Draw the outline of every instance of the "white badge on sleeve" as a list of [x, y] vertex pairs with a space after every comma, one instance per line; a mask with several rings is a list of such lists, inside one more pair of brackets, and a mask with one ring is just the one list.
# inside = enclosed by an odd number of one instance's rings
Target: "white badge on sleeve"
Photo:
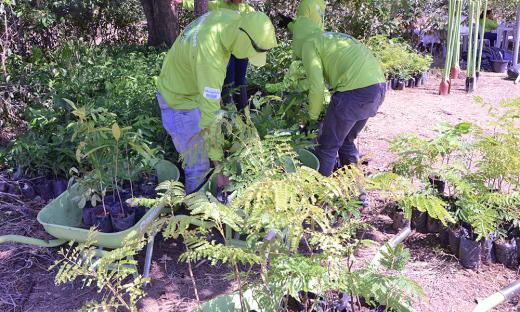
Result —
[[212, 88], [208, 87], [205, 87], [203, 96], [206, 98], [211, 99], [219, 99], [220, 97], [220, 91], [221, 90]]

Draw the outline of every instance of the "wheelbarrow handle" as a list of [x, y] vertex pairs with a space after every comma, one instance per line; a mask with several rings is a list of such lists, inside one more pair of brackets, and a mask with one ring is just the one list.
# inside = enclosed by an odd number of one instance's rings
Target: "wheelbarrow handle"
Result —
[[27, 244], [44, 247], [55, 247], [63, 244], [67, 242], [67, 240], [61, 239], [55, 239], [47, 241], [45, 240], [28, 237], [19, 235], [3, 235], [5, 236], [0, 236], [0, 244], [7, 242], [15, 242]]

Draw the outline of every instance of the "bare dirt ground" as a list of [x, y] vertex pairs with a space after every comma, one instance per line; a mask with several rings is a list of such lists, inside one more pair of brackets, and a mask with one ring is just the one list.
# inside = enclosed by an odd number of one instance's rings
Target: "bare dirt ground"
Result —
[[[478, 91], [467, 95], [464, 90], [464, 79], [453, 80], [450, 96], [438, 96], [439, 79], [434, 72], [426, 86], [402, 91], [389, 91], [386, 99], [377, 116], [369, 120], [367, 130], [360, 135], [358, 144], [361, 153], [367, 155], [371, 154], [370, 165], [384, 170], [393, 157], [387, 150], [387, 143], [381, 138], [390, 138], [399, 134], [411, 132], [430, 138], [435, 136], [434, 126], [438, 118], [453, 124], [464, 121], [483, 123], [491, 119], [484, 108], [474, 102], [473, 97], [478, 96], [494, 105], [498, 105], [501, 99], [508, 97], [520, 97], [520, 86], [504, 80], [505, 74], [485, 73], [481, 74]], [[417, 311], [432, 312], [471, 311], [476, 303], [519, 278], [517, 270], [506, 268], [499, 264], [483, 265], [478, 272], [463, 268], [455, 257], [439, 245], [438, 234], [413, 233], [405, 242], [405, 246], [411, 250], [411, 259], [406, 273], [423, 287], [426, 297], [412, 305]], [[0, 244], [0, 311], [77, 311], [86, 301], [99, 300], [100, 295], [94, 286], [82, 288], [82, 280], [55, 286], [54, 279], [56, 269], [48, 271], [49, 266], [60, 257], [57, 253], [59, 248], [45, 248], [15, 243]], [[139, 312], [178, 311], [190, 311], [197, 306], [187, 263], [177, 262], [178, 256], [185, 250], [180, 240], [156, 238], [155, 242], [150, 284], [145, 290], [149, 294], [139, 302]], [[13, 198], [0, 198], [0, 235], [15, 234], [44, 238], [46, 233], [36, 220], [36, 213], [44, 206], [38, 203], [25, 203]], [[229, 271], [225, 265], [212, 266], [207, 262], [193, 263], [196, 284], [201, 301], [206, 301], [234, 290], [233, 285], [223, 275]], [[391, 228], [391, 218], [385, 213], [376, 217], [373, 223], [374, 227], [367, 237], [383, 244], [397, 233]], [[520, 311], [518, 297], [500, 305], [491, 311]], [[384, 203], [375, 197], [371, 207], [363, 211], [363, 218], [369, 221]], [[376, 249], [364, 249], [360, 255], [360, 259], [369, 260], [375, 253]], [[144, 251], [138, 256], [140, 273], [143, 265]], [[26, 208], [17, 209], [12, 206]]]

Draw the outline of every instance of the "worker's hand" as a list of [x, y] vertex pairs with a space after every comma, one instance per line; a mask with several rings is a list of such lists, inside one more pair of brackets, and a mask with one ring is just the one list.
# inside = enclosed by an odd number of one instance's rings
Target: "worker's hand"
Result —
[[[217, 175], [217, 182], [219, 187], [222, 188], [223, 188], [230, 184], [230, 178], [227, 176], [223, 174], [219, 174], [221, 175]], [[213, 161], [213, 163], [216, 169], [219, 170], [218, 165], [219, 167], [220, 162], [218, 161]]]
[[183, 4], [183, 0], [173, 0], [173, 4], [176, 5], [182, 5]]
[[223, 189], [224, 188], [228, 185], [229, 185], [231, 181], [229, 177], [223, 174], [217, 176], [217, 182], [219, 187]]
[[293, 18], [286, 16], [285, 16], [279, 12], [277, 12], [279, 17], [280, 17], [280, 21], [278, 23], [278, 27], [281, 28], [287, 28], [287, 25], [294, 20], [293, 19]]

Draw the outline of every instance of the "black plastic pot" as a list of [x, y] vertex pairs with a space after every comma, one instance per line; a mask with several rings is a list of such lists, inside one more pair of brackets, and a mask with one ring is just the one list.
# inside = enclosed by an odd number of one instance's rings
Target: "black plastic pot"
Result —
[[449, 227], [441, 223], [439, 233], [439, 238], [440, 244], [444, 247], [448, 247], [449, 245]]
[[105, 209], [104, 211], [103, 206], [98, 206], [92, 211], [91, 216], [92, 222], [95, 227], [96, 225], [96, 229], [101, 232], [108, 233], [112, 232], [113, 230], [110, 213], [110, 210], [107, 210], [105, 215]]
[[116, 214], [111, 215], [111, 219], [112, 225], [114, 232], [118, 232], [123, 231], [131, 227], [135, 224], [135, 214], [134, 212], [128, 213], [125, 211], [124, 213]]
[[423, 73], [421, 81], [422, 85], [426, 85], [428, 83], [429, 75], [429, 71], [425, 71], [427, 72]]
[[422, 230], [426, 227], [427, 213], [428, 212], [422, 212], [414, 208], [412, 210], [412, 217], [411, 224], [412, 228], [418, 230]]
[[93, 224], [91, 215], [94, 208], [90, 207], [84, 207], [83, 210], [83, 224], [85, 228], [89, 228], [92, 227]]
[[63, 180], [57, 180], [59, 181], [55, 181], [52, 183], [53, 187], [53, 192], [55, 197], [57, 197], [67, 190], [68, 182], [69, 181]]
[[396, 88], [394, 89], [399, 90], [404, 90], [405, 86], [405, 81], [399, 80], [398, 81], [396, 85]]
[[449, 238], [449, 244], [450, 250], [454, 255], [458, 256], [459, 254], [460, 241], [461, 237], [469, 237], [469, 233], [468, 232], [465, 228], [461, 227], [459, 231], [454, 231], [451, 226], [448, 228]]
[[415, 86], [418, 87], [422, 85], [422, 75], [417, 75], [415, 78]]
[[494, 242], [496, 238], [496, 237], [494, 233], [489, 233], [488, 239], [482, 239], [481, 242], [482, 249], [481, 258], [481, 262], [484, 264], [489, 265], [493, 263], [496, 263], [496, 258], [494, 248]]
[[135, 223], [139, 222], [146, 213], [146, 207], [144, 206], [136, 206], [134, 207], [128, 207], [127, 210], [129, 212], [133, 212], [135, 215]]
[[509, 61], [505, 60], [491, 60], [492, 67], [494, 72], [500, 73], [504, 73], [506, 72], [508, 67]]
[[23, 197], [27, 200], [33, 200], [36, 196], [33, 187], [30, 183], [21, 183], [20, 186], [21, 186], [21, 190]]
[[9, 184], [7, 182], [1, 181], [0, 182], [0, 192], [7, 192], [9, 187]]
[[472, 93], [475, 89], [475, 78], [473, 77], [467, 77], [466, 80], [465, 87], [465, 91], [469, 93]]
[[518, 238], [515, 238], [515, 241], [517, 246], [517, 258], [520, 262], [520, 248], [518, 248], [518, 247], [520, 244], [520, 238], [516, 237]]
[[41, 199], [45, 201], [46, 202], [48, 202], [54, 198], [53, 182], [48, 180], [47, 180], [40, 184], [39, 191]]
[[395, 209], [393, 215], [393, 220], [392, 227], [395, 231], [399, 231], [399, 229], [403, 228], [411, 226], [410, 225], [410, 220], [406, 219], [405, 219], [403, 211]]
[[428, 215], [427, 217], [426, 224], [426, 230], [430, 233], [437, 233], [440, 231], [441, 227], [441, 221], [433, 218]]
[[410, 78], [409, 80], [408, 78], [408, 87], [413, 88], [415, 88], [415, 80], [414, 78]]
[[515, 240], [511, 240], [510, 244], [497, 241], [494, 242], [495, 252], [497, 262], [502, 264], [507, 267], [512, 268], [516, 267], [517, 261], [517, 246]]
[[395, 90], [397, 89], [397, 85], [399, 81], [398, 78], [392, 78], [391, 81], [391, 87], [394, 91]]
[[481, 243], [474, 240], [475, 239], [470, 239], [463, 236], [460, 238], [459, 253], [460, 264], [466, 268], [478, 270], [480, 266], [481, 258], [482, 247]]
[[432, 184], [433, 189], [437, 191], [438, 194], [442, 196], [444, 194], [445, 186], [445, 181], [439, 176], [431, 175], [427, 178], [431, 186]]
[[156, 194], [155, 190], [156, 186], [148, 184], [143, 184], [141, 187], [142, 192], [144, 196], [151, 196]]

